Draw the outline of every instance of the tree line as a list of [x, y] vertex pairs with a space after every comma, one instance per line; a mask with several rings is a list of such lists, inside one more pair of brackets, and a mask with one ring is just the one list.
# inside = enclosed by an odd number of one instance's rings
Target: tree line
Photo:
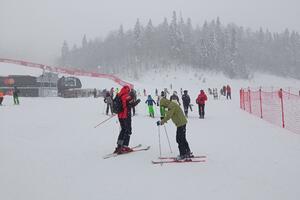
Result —
[[219, 18], [208, 22], [206, 20], [202, 26], [198, 25], [194, 28], [190, 17], [185, 20], [174, 11], [170, 23], [166, 17], [161, 23], [156, 26], [152, 24], [151, 18], [146, 25], [142, 25], [138, 18], [133, 28], [126, 31], [124, 31], [122, 24], [118, 30], [113, 31], [103, 39], [98, 38], [88, 41], [85, 34], [80, 47], [74, 45], [71, 49], [65, 40], [63, 44], [59, 64], [65, 66], [69, 66], [106, 73], [125, 73], [138, 78], [140, 74], [145, 72], [150, 69], [162, 69], [175, 66], [180, 68], [191, 67], [197, 69], [201, 69], [222, 72], [231, 78], [249, 78], [254, 71], [264, 72], [296, 78], [300, 78], [300, 37], [299, 32], [286, 30], [280, 33], [272, 33], [262, 28], [256, 31], [233, 24], [222, 25]]

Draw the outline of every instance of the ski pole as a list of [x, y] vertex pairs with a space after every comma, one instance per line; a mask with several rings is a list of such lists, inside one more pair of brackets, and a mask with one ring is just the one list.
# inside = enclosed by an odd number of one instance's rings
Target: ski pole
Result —
[[170, 142], [167, 131], [166, 127], [164, 124], [164, 128], [167, 139], [169, 146], [171, 154], [172, 152], [173, 154], [172, 149], [170, 143]]
[[111, 119], [115, 116], [117, 115], [113, 115], [108, 118], [104, 120], [98, 124], [93, 128], [95, 128], [102, 124]]
[[158, 132], [159, 146], [159, 150], [160, 158], [162, 156], [161, 149], [161, 145], [160, 132], [160, 128], [158, 125]]

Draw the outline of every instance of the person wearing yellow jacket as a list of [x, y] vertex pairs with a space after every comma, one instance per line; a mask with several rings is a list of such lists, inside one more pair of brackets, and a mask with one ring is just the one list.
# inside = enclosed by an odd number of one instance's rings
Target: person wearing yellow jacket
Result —
[[186, 139], [186, 128], [187, 120], [182, 110], [178, 104], [169, 100], [163, 97], [160, 101], [160, 106], [161, 106], [167, 109], [165, 116], [161, 121], [157, 121], [157, 126], [163, 125], [164, 124], [169, 120], [171, 119], [174, 124], [175, 124], [177, 128], [176, 135], [176, 141], [178, 144], [179, 151], [180, 155], [177, 158], [177, 160], [181, 160], [194, 157], [191, 151], [188, 143]]

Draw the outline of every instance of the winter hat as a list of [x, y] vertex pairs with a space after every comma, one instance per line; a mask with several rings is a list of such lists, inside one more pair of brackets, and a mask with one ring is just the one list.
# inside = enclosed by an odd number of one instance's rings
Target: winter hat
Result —
[[187, 94], [189, 92], [186, 90], [184, 90], [184, 94]]
[[163, 91], [161, 91], [161, 96], [164, 97], [165, 97], [165, 92]]

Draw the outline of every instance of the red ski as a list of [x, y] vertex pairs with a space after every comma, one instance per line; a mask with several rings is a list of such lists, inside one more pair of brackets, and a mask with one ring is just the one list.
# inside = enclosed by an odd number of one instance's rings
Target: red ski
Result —
[[172, 159], [168, 160], [164, 159], [160, 160], [153, 161], [152, 159], [152, 164], [157, 164], [172, 163], [185, 163], [200, 162], [205, 162], [207, 161], [203, 159], [199, 160], [201, 159], [193, 159], [195, 160], [191, 159], [180, 160]]
[[[160, 157], [158, 158], [164, 160], [169, 159], [176, 159], [176, 157], [171, 157], [173, 156], [169, 157]], [[202, 156], [196, 156], [192, 157], [192, 159], [195, 158], [206, 158], [206, 156], [204, 155], [200, 155]]]

